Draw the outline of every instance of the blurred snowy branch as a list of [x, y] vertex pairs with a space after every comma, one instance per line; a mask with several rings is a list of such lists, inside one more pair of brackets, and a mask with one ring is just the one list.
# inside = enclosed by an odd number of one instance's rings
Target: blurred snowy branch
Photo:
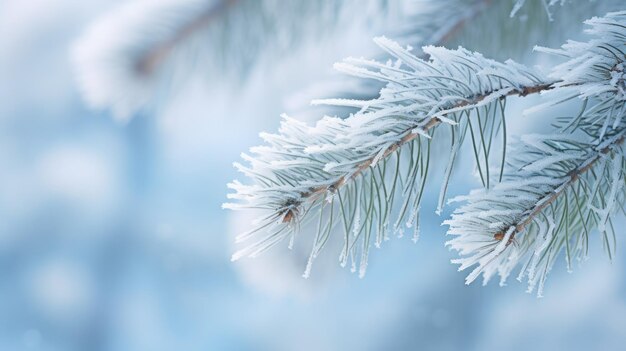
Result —
[[207, 81], [213, 81], [226, 74], [235, 80], [243, 78], [258, 62], [274, 60], [305, 43], [329, 35], [354, 23], [361, 23], [372, 28], [373, 32], [382, 31], [396, 37], [419, 43], [439, 43], [444, 41], [486, 5], [486, 0], [461, 1], [457, 0], [435, 1], [402, 0], [340, 1], [336, 0], [292, 2], [271, 0], [134, 0], [123, 5], [96, 21], [76, 43], [73, 54], [78, 80], [85, 99], [92, 108], [110, 109], [117, 118], [126, 120], [138, 111], [156, 104], [158, 99], [164, 99], [192, 75], [207, 77]]

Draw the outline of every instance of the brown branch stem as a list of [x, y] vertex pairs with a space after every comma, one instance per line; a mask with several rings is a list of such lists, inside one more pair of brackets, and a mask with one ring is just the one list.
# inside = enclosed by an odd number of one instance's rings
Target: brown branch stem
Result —
[[[358, 165], [356, 170], [349, 176], [343, 176], [338, 180], [330, 184], [313, 188], [308, 191], [301, 194], [301, 203], [315, 199], [329, 190], [335, 191], [347, 182], [355, 178], [372, 165], [375, 156]], [[381, 159], [386, 158], [405, 144], [419, 137], [419, 134], [412, 132], [414, 129], [419, 128], [426, 132], [434, 128], [440, 124], [442, 120], [437, 117], [432, 117], [426, 121], [408, 128], [402, 133], [404, 134], [399, 141], [395, 143], [385, 150]], [[555, 82], [543, 83], [509, 91], [505, 96], [525, 96], [553, 89]], [[475, 105], [497, 91], [491, 91], [453, 105], [448, 109], [451, 110], [457, 108]], [[282, 212], [289, 212], [293, 206], [286, 207], [278, 210]], [[447, 116], [446, 112], [441, 116]]]
[[[581, 166], [569, 172], [565, 181], [557, 187], [558, 191], [549, 194], [543, 197], [529, 214], [517, 224], [515, 226], [515, 230], [511, 235], [511, 239], [517, 233], [522, 232], [534, 219], [538, 215], [547, 207], [551, 204], [561, 195], [565, 192], [567, 188], [577, 181], [580, 177], [582, 175], [588, 171], [605, 155], [611, 151], [614, 147], [623, 143], [626, 137], [622, 136], [598, 151], [591, 161], [587, 161]], [[502, 240], [502, 238], [496, 238], [496, 240]]]

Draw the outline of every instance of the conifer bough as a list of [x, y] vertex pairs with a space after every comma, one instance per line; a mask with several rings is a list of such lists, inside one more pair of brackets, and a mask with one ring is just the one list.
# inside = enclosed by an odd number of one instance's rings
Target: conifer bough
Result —
[[[233, 257], [255, 256], [286, 238], [292, 242], [300, 227], [314, 220], [318, 229], [305, 274], [309, 274], [312, 263], [334, 232], [343, 232], [344, 244], [339, 259], [342, 266], [351, 260], [354, 271], [358, 261], [360, 276], [365, 273], [371, 238], [377, 247], [393, 233], [400, 235], [412, 228], [415, 242], [419, 235], [418, 214], [429, 171], [432, 137], [449, 129], [452, 141], [440, 193], [438, 212], [444, 204], [448, 185], [459, 150], [470, 139], [477, 168], [484, 188], [454, 200], [466, 202], [444, 223], [450, 226], [448, 234], [457, 236], [446, 244], [460, 253], [460, 270], [477, 265], [467, 279], [468, 284], [482, 274], [486, 283], [497, 272], [503, 283], [519, 262], [526, 259], [518, 279], [528, 277], [530, 291], [537, 287], [540, 296], [547, 275], [560, 251], [564, 248], [569, 268], [572, 256], [581, 259], [586, 255], [589, 234], [595, 229], [600, 232], [609, 254], [614, 246], [611, 218], [615, 210], [622, 207], [624, 175], [623, 142], [626, 87], [624, 68], [626, 45], [626, 12], [622, 11], [586, 21], [593, 38], [587, 42], [569, 42], [557, 50], [542, 48], [536, 50], [565, 57], [564, 63], [556, 66], [548, 76], [511, 60], [501, 63], [462, 48], [454, 50], [430, 46], [422, 48], [427, 59], [417, 58], [411, 50], [383, 37], [374, 39], [393, 59], [385, 63], [370, 60], [349, 58], [335, 66], [339, 70], [358, 77], [378, 80], [385, 84], [378, 98], [366, 101], [338, 99], [322, 100], [313, 103], [355, 107], [360, 110], [347, 118], [325, 117], [312, 127], [284, 115], [278, 134], [260, 134], [267, 144], [250, 149], [252, 155], [242, 154], [248, 165], [235, 164], [251, 181], [248, 185], [235, 181], [228, 186], [235, 191], [228, 196], [236, 201], [223, 206], [230, 209], [253, 208], [263, 210], [266, 214], [256, 221], [254, 229], [237, 237], [239, 242], [257, 238], [255, 242], [236, 253]], [[535, 107], [533, 111], [576, 99], [582, 104], [578, 115], [553, 120], [554, 131], [546, 135], [524, 135], [511, 156], [507, 156], [505, 105], [508, 96], [536, 94], [547, 96], [547, 102]], [[499, 165], [489, 165], [492, 145], [503, 144]]]

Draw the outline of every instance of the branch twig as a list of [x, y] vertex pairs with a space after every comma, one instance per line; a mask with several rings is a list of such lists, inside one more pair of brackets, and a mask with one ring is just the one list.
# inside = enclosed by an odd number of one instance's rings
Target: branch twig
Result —
[[[335, 191], [348, 181], [354, 179], [370, 166], [374, 160], [374, 156], [360, 164], [350, 177], [343, 177], [328, 186], [321, 186], [310, 190], [301, 194], [302, 203], [308, 200], [313, 200], [322, 194], [329, 190]], [[414, 128], [419, 128], [426, 132], [436, 127], [441, 123], [441, 119], [437, 117], [432, 117], [427, 122], [422, 125], [415, 125], [405, 131], [403, 137], [397, 142], [388, 148], [383, 154], [382, 159], [386, 158], [403, 145], [417, 138], [420, 134], [411, 132]], [[545, 83], [513, 90], [504, 96], [510, 96], [517, 95], [521, 97], [553, 89], [553, 85], [558, 82]], [[477, 104], [496, 91], [492, 91], [475, 97], [466, 101], [455, 104], [448, 109], [453, 109]], [[294, 208], [292, 204], [278, 211], [288, 213]], [[294, 219], [294, 216], [285, 216], [284, 218]], [[446, 116], [447, 114], [441, 115]]]
[[[548, 194], [539, 200], [537, 205], [522, 219], [518, 223], [514, 225], [515, 230], [511, 235], [507, 245], [511, 243], [513, 237], [524, 230], [528, 224], [547, 207], [555, 201], [559, 196], [563, 194], [568, 187], [577, 181], [580, 177], [582, 175], [591, 169], [598, 160], [611, 151], [614, 147], [623, 143], [625, 139], [624, 134], [608, 145], [597, 151], [596, 155], [577, 168], [569, 172], [566, 180], [557, 187], [555, 188], [559, 190]], [[495, 240], [501, 241], [504, 237], [504, 232], [499, 232], [494, 235]]]

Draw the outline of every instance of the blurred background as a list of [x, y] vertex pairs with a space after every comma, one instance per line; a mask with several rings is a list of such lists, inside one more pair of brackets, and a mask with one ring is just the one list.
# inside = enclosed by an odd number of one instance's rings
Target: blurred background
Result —
[[[454, 255], [444, 247], [446, 228], [439, 225], [452, 209], [435, 216], [438, 185], [426, 193], [420, 242], [413, 244], [408, 236], [391, 240], [371, 253], [368, 274], [362, 279], [337, 265], [338, 247], [329, 247], [317, 260], [310, 279], [302, 278], [312, 238], [305, 230], [293, 252], [282, 244], [258, 258], [231, 262], [235, 235], [248, 227], [252, 215], [222, 210], [227, 182], [240, 177], [231, 166], [240, 153], [259, 143], [258, 132], [277, 130], [281, 112], [311, 123], [326, 114], [345, 116], [350, 112], [309, 106], [310, 99], [332, 97], [375, 98], [378, 86], [333, 72], [332, 64], [350, 55], [386, 59], [370, 39], [383, 34], [417, 49], [426, 44], [466, 47], [494, 58], [548, 66], [553, 59], [532, 53], [533, 44], [557, 46], [566, 40], [584, 38], [582, 20], [623, 7], [623, 1], [568, 1], [545, 10], [541, 0], [530, 0], [510, 19], [513, 1], [290, 1], [0, 0], [0, 350], [489, 350], [620, 350], [626, 342], [626, 257], [622, 241], [612, 262], [605, 255], [599, 240], [592, 241], [591, 259], [567, 274], [564, 263], [555, 265], [542, 300], [524, 292], [527, 286], [512, 279], [507, 287], [464, 285], [465, 274], [449, 262]], [[511, 101], [511, 134], [540, 129], [550, 115], [523, 117], [520, 112], [537, 98]], [[449, 195], [463, 194], [481, 183], [467, 172], [473, 168], [471, 156], [460, 164]], [[155, 48], [168, 54], [144, 71], [127, 62]]]

